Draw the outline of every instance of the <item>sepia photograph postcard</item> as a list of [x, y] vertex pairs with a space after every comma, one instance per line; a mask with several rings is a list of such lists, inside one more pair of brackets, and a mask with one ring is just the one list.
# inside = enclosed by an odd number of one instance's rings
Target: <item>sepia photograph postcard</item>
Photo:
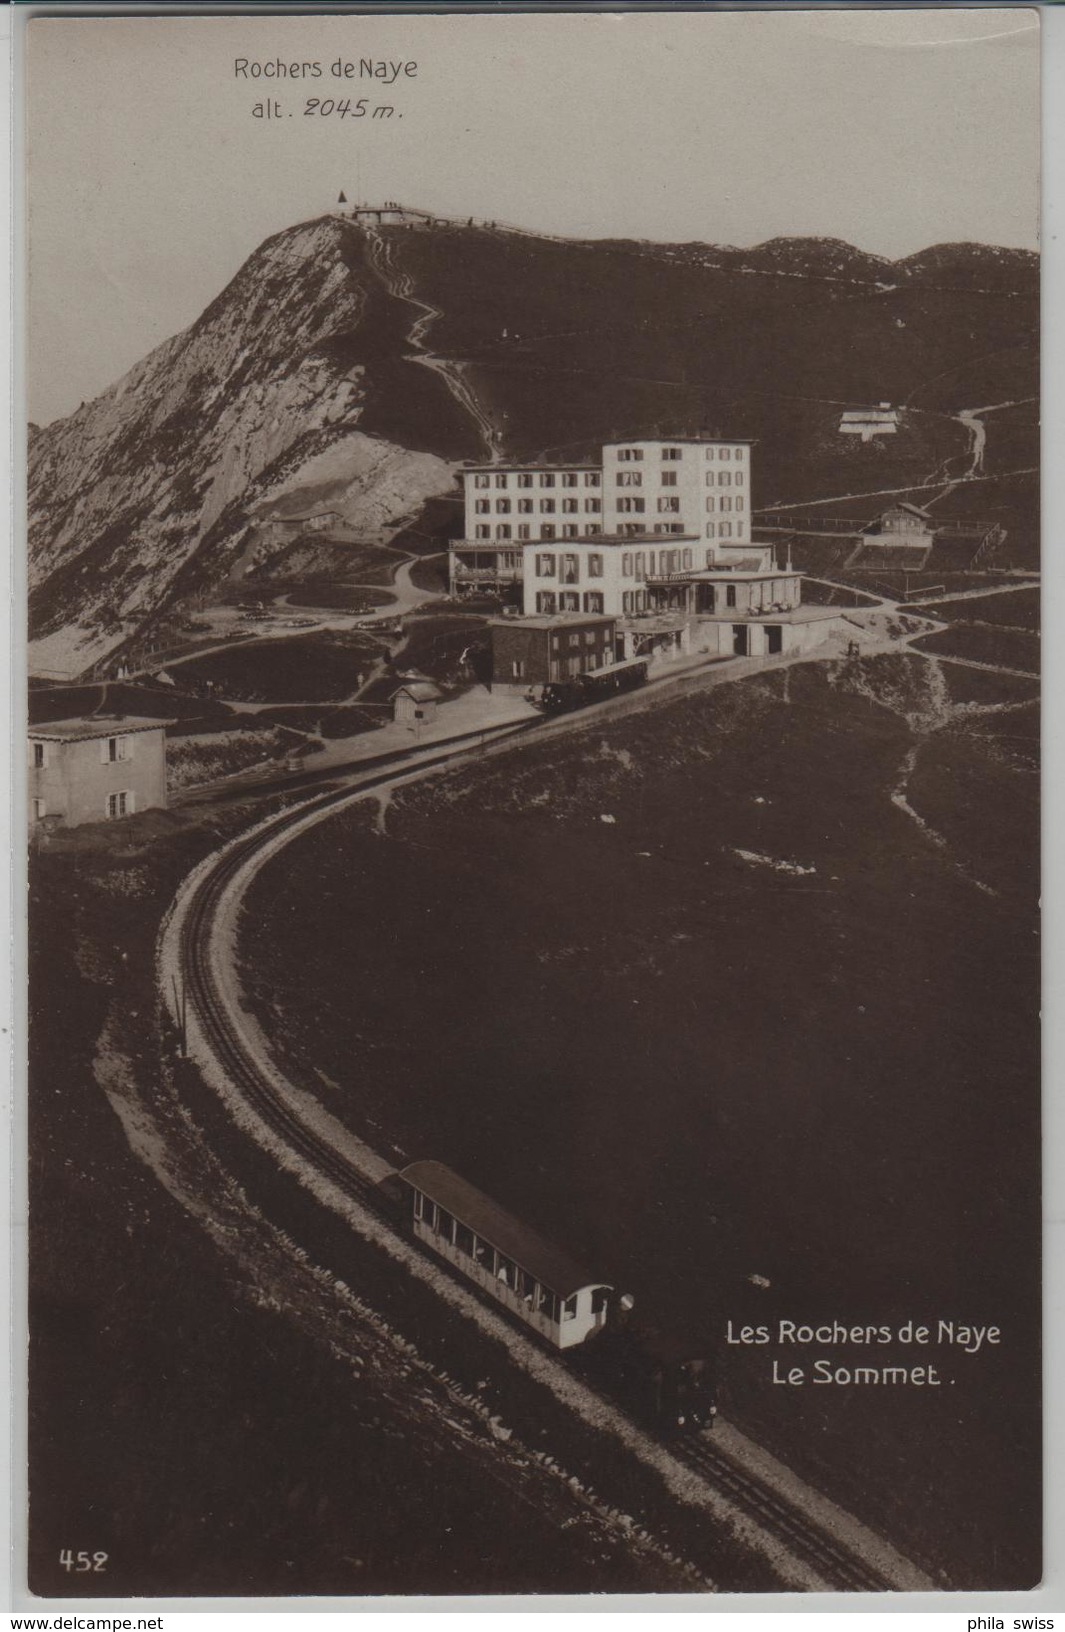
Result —
[[23, 21], [26, 230], [26, 718], [16, 725], [28, 888], [28, 1493], [23, 1590], [38, 1600], [1026, 1592], [1042, 1580], [1039, 839], [1040, 12], [980, 9], [169, 15], [36, 14]]

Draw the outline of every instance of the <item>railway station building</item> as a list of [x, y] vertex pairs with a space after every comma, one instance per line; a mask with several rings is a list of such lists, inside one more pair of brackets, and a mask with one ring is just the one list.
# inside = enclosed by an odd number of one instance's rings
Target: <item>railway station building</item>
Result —
[[31, 728], [28, 737], [28, 811], [31, 826], [48, 819], [55, 825], [73, 826], [125, 817], [146, 809], [166, 807], [166, 770], [165, 721], [133, 716], [97, 716], [73, 718]]

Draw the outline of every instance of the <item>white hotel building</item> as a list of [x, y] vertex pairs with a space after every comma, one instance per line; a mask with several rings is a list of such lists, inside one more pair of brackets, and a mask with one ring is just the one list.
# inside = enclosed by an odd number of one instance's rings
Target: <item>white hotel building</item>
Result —
[[741, 545], [750, 541], [750, 442], [638, 439], [603, 446], [601, 464], [474, 466], [463, 471], [465, 490], [464, 537], [450, 548], [450, 583], [453, 594], [479, 587], [501, 587], [522, 580], [521, 547], [529, 541], [593, 537], [604, 533], [622, 536], [696, 534], [701, 541]]
[[449, 580], [452, 593], [521, 586], [523, 616], [604, 615], [618, 618], [617, 657], [696, 650], [754, 656], [817, 644], [840, 622], [828, 609], [801, 607], [801, 575], [775, 565], [773, 546], [751, 543], [751, 442], [740, 439], [630, 439], [604, 445], [601, 464], [480, 466], [465, 469], [465, 537], [450, 546]]

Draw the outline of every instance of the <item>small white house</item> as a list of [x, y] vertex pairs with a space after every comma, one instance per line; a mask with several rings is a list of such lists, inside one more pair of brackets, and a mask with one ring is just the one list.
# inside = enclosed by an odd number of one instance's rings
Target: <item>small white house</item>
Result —
[[60, 721], [31, 728], [28, 734], [28, 800], [31, 825], [49, 817], [69, 826], [122, 818], [150, 808], [163, 808], [166, 804], [166, 770], [165, 721], [138, 717], [101, 715]]

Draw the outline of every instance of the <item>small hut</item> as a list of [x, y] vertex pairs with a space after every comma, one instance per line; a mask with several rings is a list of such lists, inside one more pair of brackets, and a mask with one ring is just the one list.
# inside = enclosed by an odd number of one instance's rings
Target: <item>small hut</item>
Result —
[[394, 720], [415, 732], [434, 721], [438, 704], [445, 694], [431, 679], [407, 679], [391, 696]]

